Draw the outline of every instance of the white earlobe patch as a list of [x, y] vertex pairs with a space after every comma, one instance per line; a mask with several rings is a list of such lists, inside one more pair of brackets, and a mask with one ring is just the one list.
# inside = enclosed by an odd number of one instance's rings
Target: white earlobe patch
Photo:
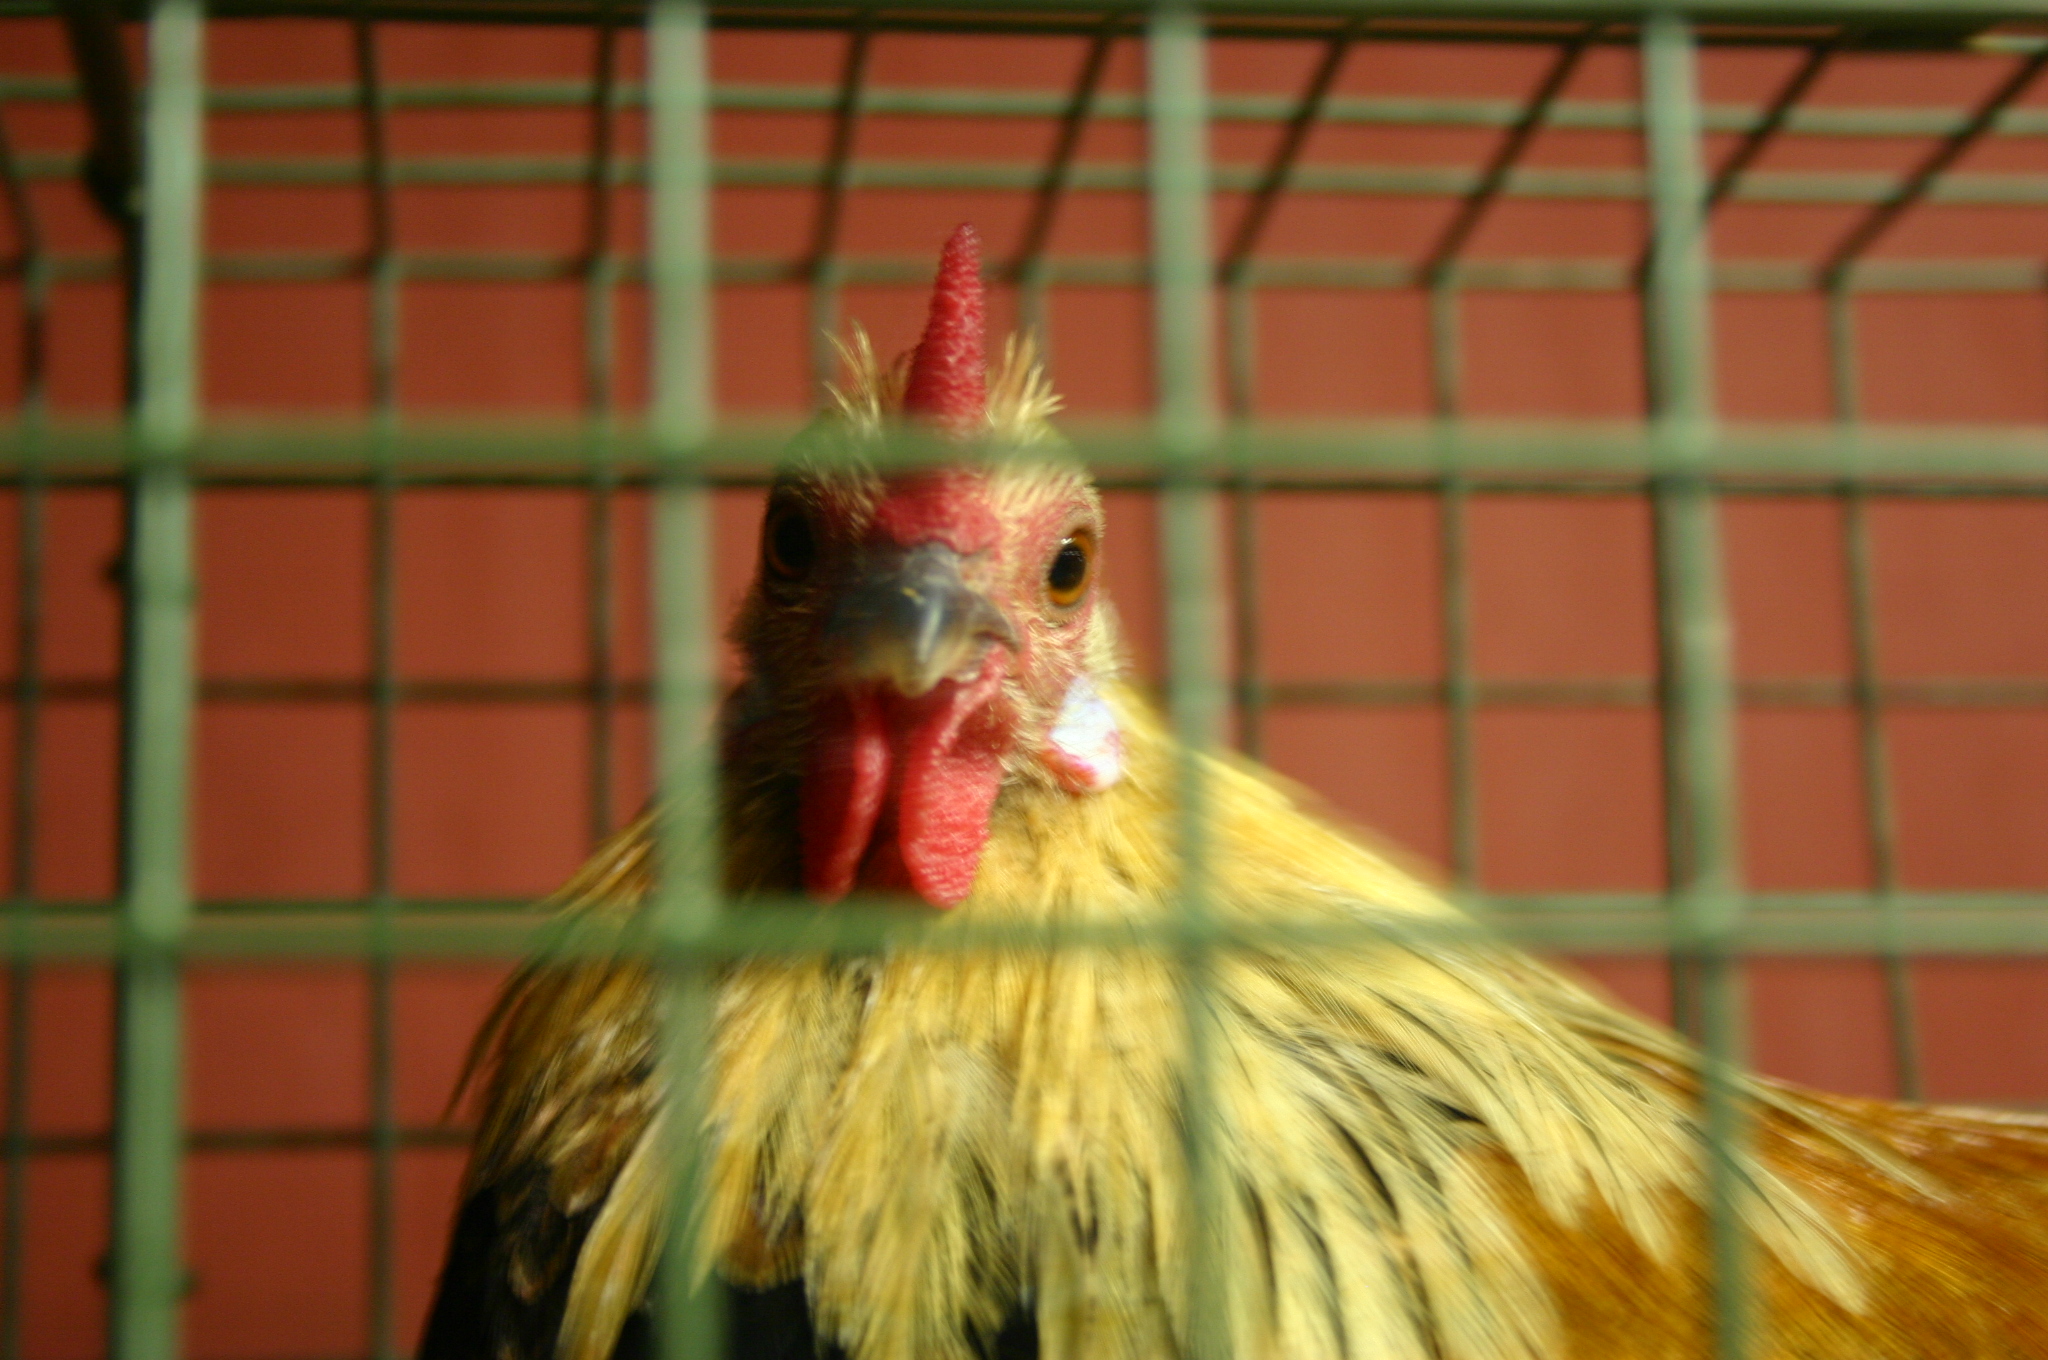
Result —
[[1064, 786], [1076, 793], [1097, 792], [1117, 784], [1123, 772], [1123, 740], [1111, 706], [1089, 677], [1082, 675], [1073, 681], [1050, 731], [1044, 761]]

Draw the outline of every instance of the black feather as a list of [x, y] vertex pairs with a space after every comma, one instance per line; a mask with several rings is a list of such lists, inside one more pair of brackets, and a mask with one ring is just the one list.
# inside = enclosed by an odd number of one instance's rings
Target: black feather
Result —
[[[545, 1169], [536, 1168], [472, 1195], [459, 1214], [416, 1360], [553, 1360], [575, 1261], [597, 1211], [565, 1216], [548, 1201]], [[759, 1290], [726, 1286], [726, 1360], [849, 1360], [840, 1346], [820, 1343], [801, 1280]], [[1013, 1308], [999, 1333], [976, 1348], [984, 1360], [1037, 1360], [1039, 1349], [1034, 1317], [1028, 1309]], [[655, 1328], [645, 1308], [629, 1315], [613, 1352], [613, 1360], [656, 1360]]]
[[419, 1354], [420, 1360], [552, 1360], [576, 1258], [596, 1214], [596, 1206], [576, 1215], [565, 1214], [551, 1202], [546, 1168], [532, 1165], [472, 1195], [459, 1214]]

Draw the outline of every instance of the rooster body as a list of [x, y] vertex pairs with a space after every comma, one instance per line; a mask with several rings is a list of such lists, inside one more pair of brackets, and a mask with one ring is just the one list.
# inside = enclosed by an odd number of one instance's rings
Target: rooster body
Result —
[[[1190, 1351], [1195, 1316], [1226, 1318], [1232, 1354], [1267, 1360], [1699, 1360], [1714, 1348], [1697, 1056], [1679, 1040], [1472, 928], [1416, 875], [1303, 810], [1295, 794], [1247, 764], [1181, 749], [1120, 674], [1114, 619], [1092, 583], [1102, 510], [1087, 479], [1038, 447], [1050, 403], [1025, 351], [1013, 350], [983, 392], [972, 239], [955, 235], [925, 340], [908, 366], [882, 371], [860, 350], [829, 453], [805, 455], [770, 495], [759, 578], [734, 629], [749, 675], [726, 710], [721, 814], [730, 898], [902, 890], [949, 909], [938, 930], [999, 922], [1088, 928], [1090, 947], [917, 950], [744, 959], [719, 976], [709, 1065], [702, 1261], [740, 1289], [734, 1353], [801, 1360], [825, 1346], [856, 1360], [962, 1360], [992, 1351], [1073, 1360], [1171, 1360]], [[2048, 1355], [2048, 1124], [1845, 1099], [1750, 1079], [1739, 1090], [1751, 1127], [1739, 1206], [1752, 1239], [1758, 1360], [1970, 1360]], [[602, 1360], [645, 1343], [647, 1287], [668, 1231], [657, 987], [643, 965], [624, 960], [536, 965], [511, 983], [482, 1039], [485, 1111], [422, 1360]], [[1183, 1131], [1188, 1018], [1173, 957], [1101, 937], [1165, 924], [1179, 908], [1181, 792], [1189, 759], [1201, 767], [1208, 909], [1228, 924], [1385, 928], [1361, 945], [1265, 943], [1216, 950], [1209, 966], [1205, 1094], [1223, 1298], [1191, 1308], [1189, 1167]], [[847, 455], [902, 411], [966, 438], [993, 433], [1012, 451], [955, 468], [883, 477]], [[626, 915], [651, 886], [651, 831], [643, 821], [604, 846], [564, 893], [572, 910]]]

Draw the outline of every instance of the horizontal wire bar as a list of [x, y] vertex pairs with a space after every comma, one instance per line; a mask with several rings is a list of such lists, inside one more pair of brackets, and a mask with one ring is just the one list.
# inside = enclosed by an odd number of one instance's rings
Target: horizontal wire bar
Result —
[[[1477, 705], [1500, 707], [1637, 707], [1657, 703], [1660, 691], [1654, 677], [1633, 678], [1538, 678], [1474, 679], [1472, 698]], [[1874, 682], [1875, 699], [1889, 707], [1933, 709], [2024, 708], [2048, 706], [2048, 678], [1931, 678]], [[1450, 702], [1449, 684], [1440, 678], [1268, 682], [1258, 688], [1257, 701], [1272, 706], [1362, 706], [1437, 705]], [[1770, 677], [1736, 681], [1735, 698], [1747, 708], [1850, 707], [1858, 698], [1857, 683], [1850, 677]]]
[[[653, 688], [647, 679], [618, 677], [605, 684], [591, 679], [514, 679], [460, 678], [394, 681], [389, 690], [395, 704], [478, 704], [593, 703], [604, 693], [625, 706], [650, 703]], [[2001, 676], [1969, 677], [1941, 676], [1872, 681], [1871, 697], [1888, 707], [1933, 709], [2024, 708], [2048, 706], [2048, 677]], [[1447, 681], [1430, 676], [1266, 682], [1239, 689], [1240, 700], [1275, 706], [1378, 706], [1435, 705], [1449, 702]], [[1634, 707], [1657, 702], [1656, 680], [1645, 677], [1500, 677], [1475, 679], [1472, 700], [1483, 706]], [[380, 683], [371, 678], [216, 677], [199, 682], [201, 703], [370, 704], [380, 696]], [[1850, 676], [1775, 676], [1737, 681], [1737, 698], [1750, 707], [1843, 707], [1859, 702], [1858, 683]], [[113, 678], [57, 677], [38, 681], [40, 702], [110, 702], [120, 695]], [[0, 671], [0, 687], [11, 681]]]
[[[584, 187], [588, 160], [574, 156], [433, 156], [391, 159], [388, 170], [393, 186], [520, 187]], [[1035, 191], [1043, 178], [1043, 166], [1034, 161], [866, 159], [845, 165], [847, 189]], [[1483, 170], [1464, 166], [1334, 164], [1311, 162], [1296, 167], [1288, 187], [1297, 194], [1366, 194], [1385, 197], [1462, 197], [1481, 185]], [[1730, 191], [1730, 201], [1777, 204], [1881, 205], [1899, 196], [1907, 177], [1881, 171], [1751, 171]], [[216, 187], [360, 187], [364, 168], [356, 156], [309, 156], [292, 158], [218, 157], [209, 164], [209, 183]], [[1522, 167], [1508, 173], [1497, 192], [1506, 197], [1559, 200], [1641, 202], [1646, 176], [1634, 168]], [[1932, 205], [2033, 206], [2048, 204], [2048, 174], [1961, 172], [1942, 175], [1920, 197]], [[719, 187], [814, 188], [821, 172], [812, 158], [734, 158], [713, 164], [713, 181]], [[1146, 173], [1142, 164], [1098, 161], [1072, 165], [1068, 186], [1074, 192], [1141, 193]], [[36, 151], [18, 156], [22, 177], [31, 180], [74, 180], [83, 168], [82, 156]], [[1220, 162], [1213, 168], [1212, 187], [1219, 192], [1255, 192], [1265, 172], [1261, 164]], [[644, 163], [622, 156], [617, 163], [620, 184], [644, 183]]]
[[[1353, 0], [1219, 0], [1204, 17], [1210, 37], [1288, 39], [1325, 36], [1331, 16], [1361, 15], [1368, 40], [1478, 42], [1553, 41], [1572, 24], [1572, 13], [1598, 14], [1613, 24], [1603, 42], [1632, 45], [1636, 36], [1626, 23], [1653, 6], [1648, 0], [1607, 0], [1587, 5], [1565, 0], [1462, 0], [1443, 5], [1361, 4]], [[1962, 45], [2024, 49], [2032, 34], [1978, 35], [1979, 30], [2001, 19], [2039, 16], [2039, 0], [2009, 0], [2002, 4], [1915, 3], [1911, 0], [1815, 0], [1797, 5], [1774, 5], [1768, 0], [1731, 0], [1691, 7], [1701, 45], [1773, 46], [1826, 39], [1845, 29], [1858, 45], [1884, 50], [1952, 50]], [[891, 6], [885, 13], [802, 0], [719, 7], [709, 18], [712, 28], [795, 31], [843, 30], [857, 22], [870, 22], [876, 31], [1086, 36], [1103, 13], [1096, 0], [1009, 0], [962, 10], [956, 0], [925, 0]], [[220, 0], [210, 8], [216, 18], [282, 17], [590, 26], [608, 15], [635, 21], [646, 6], [601, 0]], [[53, 0], [0, 0], [0, 17], [48, 16], [56, 10]]]
[[[532, 917], [536, 910], [534, 898], [422, 897], [398, 899], [375, 895], [362, 898], [227, 898], [203, 900], [194, 907], [198, 913], [216, 919], [368, 912], [375, 912], [381, 902], [395, 911], [414, 915], [509, 916]], [[23, 909], [51, 919], [90, 918], [114, 909], [107, 899], [14, 898], [1, 900], [11, 909]]]
[[[1663, 895], [1649, 893], [1461, 894], [1472, 916], [1404, 917], [1361, 910], [1355, 917], [1248, 920], [1216, 916], [1192, 923], [1172, 915], [1124, 923], [973, 921], [934, 916], [930, 909], [849, 901], [824, 910], [800, 899], [751, 901], [688, 942], [663, 942], [643, 929], [580, 917], [551, 917], [539, 911], [452, 910], [449, 903], [392, 903], [385, 923], [372, 922], [368, 902], [325, 903], [323, 911], [201, 906], [187, 935], [174, 949], [123, 936], [110, 910], [19, 913], [0, 946], [6, 956], [81, 961], [170, 957], [203, 964], [351, 959], [512, 960], [538, 955], [561, 959], [643, 957], [677, 966], [739, 957], [904, 950], [973, 951], [1403, 948], [1504, 940], [1532, 948], [1580, 953], [1633, 954], [1699, 948]], [[1895, 945], [1902, 953], [2048, 953], [2048, 892], [1816, 893], [1739, 893], [1743, 914], [1712, 942], [1715, 949], [1748, 954], [1864, 953]]]
[[[1403, 475], [1394, 472], [1383, 476], [1261, 477], [1255, 490], [1276, 493], [1438, 496], [1454, 477], [1465, 490], [1477, 495], [1600, 498], [1641, 496], [1651, 487], [1645, 476], [1558, 476], [1490, 474]], [[1877, 500], [2030, 500], [2048, 497], [2048, 483], [1921, 480], [1826, 481], [1746, 477], [1739, 480], [1708, 480], [1719, 495], [1740, 498], [1790, 498], [1839, 495], [1847, 488]], [[393, 477], [390, 484], [399, 489], [451, 489], [503, 491], [588, 490], [588, 476], [544, 470], [523, 471], [453, 470]], [[215, 492], [361, 490], [375, 485], [374, 473], [308, 469], [278, 473], [231, 471], [195, 474], [194, 486]], [[120, 474], [100, 472], [43, 475], [41, 485], [53, 489], [108, 489], [121, 485]], [[772, 483], [771, 471], [714, 472], [701, 480], [711, 490], [762, 490]], [[1157, 492], [1162, 484], [1158, 475], [1099, 475], [1093, 480], [1101, 491]], [[617, 490], [650, 491], [660, 480], [651, 473], [626, 473], [616, 478]], [[0, 466], [0, 490], [23, 486], [29, 475]]]
[[[1586, 15], [1621, 21], [1639, 19], [1659, 6], [1656, 0], [1372, 0], [1214, 0], [1195, 11], [1225, 17], [1314, 20], [1336, 15], [1371, 16], [1432, 31], [1481, 26], [1490, 33], [1515, 34], [1517, 25], [1553, 23]], [[1938, 21], [1964, 30], [2004, 19], [2026, 19], [2048, 14], [2044, 0], [1696, 0], [1681, 11], [1706, 28], [1721, 24], [1760, 34], [1822, 24], [1863, 23], [1882, 31], [1885, 25], [1926, 28]], [[467, 18], [517, 22], [593, 22], [603, 0], [369, 0], [219, 0], [210, 9], [214, 17], [363, 15], [377, 19]], [[711, 16], [715, 27], [746, 21], [780, 24], [802, 19], [848, 25], [861, 10], [852, 5], [819, 4], [817, 0], [748, 0], [720, 5]], [[1101, 13], [1102, 0], [980, 0], [973, 9], [993, 14], [1058, 16]], [[887, 9], [897, 16], [957, 14], [960, 0], [892, 0]], [[48, 0], [33, 0], [8, 7], [16, 13], [48, 13]], [[621, 4], [611, 12], [638, 17], [645, 4]], [[1156, 0], [1150, 9], [1174, 0]]]
[[[1183, 475], [1234, 486], [1247, 474], [1258, 488], [1338, 489], [1377, 483], [1439, 486], [1452, 475], [1479, 482], [1490, 476], [1568, 490], [1576, 479], [1620, 489], [1653, 485], [1659, 468], [1656, 432], [1634, 421], [1391, 421], [1238, 424], [1192, 448], [1167, 444], [1141, 424], [1077, 421], [1065, 431], [1071, 454], [1118, 483], [1173, 466]], [[1704, 438], [1696, 473], [1732, 493], [1869, 489], [1928, 495], [1924, 482], [1954, 494], [2037, 493], [2048, 488], [2048, 428], [2020, 426], [1811, 426], [1728, 426]], [[187, 458], [193, 471], [223, 479], [229, 472], [352, 474], [386, 465], [443, 475], [464, 472], [520, 480], [537, 472], [589, 475], [583, 457], [597, 427], [576, 420], [415, 424], [390, 432], [373, 422], [277, 419], [274, 423], [219, 425], [195, 435]], [[0, 481], [34, 471], [55, 485], [69, 472], [115, 473], [130, 466], [131, 447], [117, 424], [80, 422], [41, 427], [0, 425]], [[700, 474], [744, 484], [779, 465], [795, 428], [785, 422], [735, 423], [679, 458]], [[912, 431], [863, 451], [876, 467], [913, 467], [959, 459], [959, 447]], [[644, 428], [620, 426], [614, 444], [621, 476], [646, 478], [653, 471], [653, 452]]]
[[[865, 113], [884, 116], [1055, 119], [1066, 111], [1072, 92], [877, 85], [862, 95]], [[1330, 95], [1318, 121], [1365, 126], [1512, 128], [1524, 108], [1521, 100]], [[1774, 135], [1890, 138], [1951, 136], [1970, 125], [1971, 110], [1939, 106], [1806, 106], [1791, 111], [1774, 130]], [[591, 86], [582, 80], [394, 83], [382, 94], [386, 109], [588, 108]], [[344, 83], [217, 87], [209, 92], [209, 111], [218, 114], [346, 111], [356, 107], [355, 88]], [[838, 88], [826, 85], [733, 83], [713, 88], [712, 107], [727, 112], [831, 113], [837, 105]], [[1632, 100], [1559, 100], [1547, 112], [1546, 124], [1564, 130], [1640, 131], [1640, 106]], [[1295, 96], [1218, 93], [1208, 104], [1213, 122], [1284, 123], [1298, 110]], [[0, 76], [0, 102], [69, 102], [78, 98], [76, 86], [64, 77]], [[1766, 105], [1714, 104], [1702, 108], [1702, 125], [1708, 132], [1747, 133], [1763, 128], [1770, 116]], [[2048, 108], [2007, 108], [1990, 122], [1990, 136], [2048, 137]], [[1106, 121], [1139, 121], [1143, 114], [1141, 94], [1107, 91], [1098, 94], [1094, 115]], [[618, 84], [620, 107], [644, 107], [644, 88], [635, 81]]]
[[[382, 902], [398, 915], [484, 921], [486, 930], [497, 930], [509, 918], [525, 929], [561, 923], [547, 900], [523, 897], [407, 896], [367, 897], [219, 897], [198, 899], [195, 915], [216, 922], [371, 915]], [[962, 928], [955, 918], [937, 916], [911, 898], [853, 897], [825, 908], [810, 898], [765, 896], [747, 899], [747, 911], [780, 918], [769, 929], [812, 928], [831, 916], [855, 919], [854, 931], [897, 928], [922, 922], [942, 932]], [[1478, 892], [1458, 897], [1461, 905], [1480, 914], [1573, 911], [1628, 911], [1660, 909], [1666, 896], [1652, 891], [1562, 890], [1551, 892]], [[1929, 912], [2029, 910], [2048, 907], [2048, 885], [2041, 889], [1900, 891], [1898, 900], [1914, 909]], [[1748, 895], [1753, 907], [1764, 910], [1852, 911], [1872, 908], [1884, 894], [1879, 890], [1830, 889], [1795, 892], [1759, 891]], [[87, 920], [111, 914], [119, 904], [108, 898], [26, 898], [0, 896], [0, 911], [24, 911], [41, 920]], [[998, 947], [1021, 939], [1053, 930], [1064, 943], [1100, 943], [1085, 925], [1077, 938], [1062, 924], [994, 924], [995, 935], [968, 941], [968, 945]], [[583, 927], [594, 940], [616, 941], [615, 924], [592, 920]], [[750, 925], [746, 941], [767, 938]], [[752, 947], [729, 940], [724, 947]], [[970, 934], [985, 927], [967, 926]]]
[[[588, 256], [578, 253], [482, 252], [417, 252], [373, 262], [359, 252], [276, 252], [221, 253], [206, 261], [207, 278], [215, 282], [313, 283], [363, 279], [386, 267], [402, 281], [499, 283], [580, 281], [588, 274]], [[2038, 292], [2048, 287], [2048, 263], [2028, 257], [1864, 260], [1850, 267], [1841, 286], [1850, 293], [1971, 293]], [[1633, 292], [1635, 262], [1618, 258], [1463, 258], [1448, 266], [1447, 283], [1466, 290]], [[1244, 263], [1244, 283], [1262, 288], [1408, 290], [1424, 285], [1424, 262], [1392, 257], [1316, 258], [1259, 257]], [[1820, 262], [1791, 259], [1728, 259], [1714, 265], [1709, 283], [1720, 292], [1811, 292], [1824, 284]], [[1048, 257], [1042, 266], [1044, 283], [1055, 287], [1143, 287], [1149, 268], [1137, 255]], [[930, 261], [919, 256], [841, 256], [834, 272], [846, 284], [924, 286]], [[808, 281], [808, 267], [799, 259], [730, 256], [714, 265], [714, 282], [726, 287], [789, 285]], [[43, 256], [38, 276], [50, 282], [109, 282], [119, 279], [119, 259], [110, 253]], [[645, 259], [614, 256], [617, 282], [645, 283]], [[0, 261], [0, 278], [19, 277], [29, 268], [16, 261]], [[1000, 280], [1016, 279], [1020, 266], [1006, 262], [990, 272]]]
[[[262, 1151], [371, 1150], [376, 1133], [368, 1127], [309, 1128], [193, 1129], [185, 1133], [185, 1151], [200, 1154]], [[109, 1134], [76, 1132], [33, 1135], [25, 1140], [26, 1157], [71, 1156], [109, 1152], [111, 1143]], [[395, 1145], [401, 1149], [467, 1148], [475, 1129], [451, 1124], [397, 1128]]]

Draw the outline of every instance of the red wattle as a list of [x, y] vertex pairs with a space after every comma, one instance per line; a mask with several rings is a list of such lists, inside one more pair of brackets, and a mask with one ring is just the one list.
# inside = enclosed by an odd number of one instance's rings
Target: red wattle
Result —
[[825, 702], [800, 793], [799, 816], [806, 889], [825, 902], [839, 899], [852, 888], [880, 812], [890, 770], [889, 742], [877, 693], [869, 689], [839, 694]]
[[981, 677], [969, 683], [944, 682], [929, 694], [912, 700], [863, 686], [835, 699], [822, 715], [800, 799], [805, 884], [812, 895], [830, 902], [857, 885], [883, 891], [911, 890], [936, 907], [956, 906], [972, 889], [1000, 781], [1004, 734], [993, 704], [1002, 680], [1003, 666], [993, 657]]
[[975, 878], [1001, 776], [1001, 734], [988, 703], [1000, 681], [1000, 672], [992, 666], [980, 679], [960, 689], [951, 702], [910, 729], [899, 749], [902, 766], [896, 797], [897, 846], [912, 889], [934, 905], [950, 908], [968, 895]]

